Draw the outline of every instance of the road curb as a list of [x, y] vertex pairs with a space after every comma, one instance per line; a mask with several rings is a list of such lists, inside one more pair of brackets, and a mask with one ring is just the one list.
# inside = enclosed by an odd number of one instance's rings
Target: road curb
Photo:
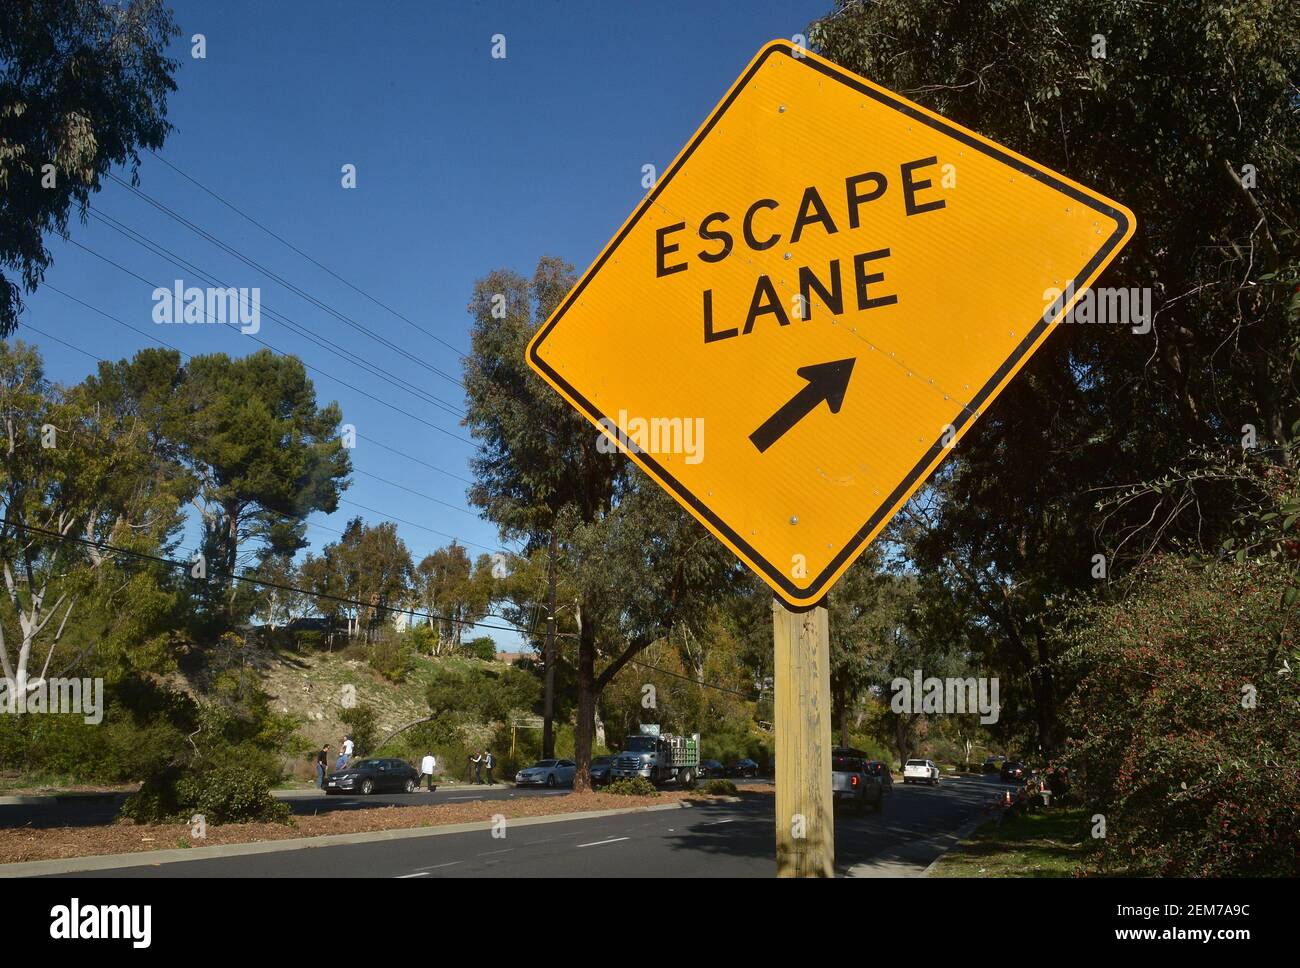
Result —
[[118, 797], [130, 795], [127, 791], [120, 792], [90, 792], [80, 793], [76, 792], [46, 795], [18, 795], [0, 796], [0, 806], [19, 805], [40, 805], [71, 800], [108, 800]]
[[[314, 848], [445, 835], [491, 829], [492, 821], [484, 820], [456, 824], [275, 840], [192, 848], [182, 848], [15, 863], [0, 865], [0, 879], [107, 870], [225, 857], [230, 857]], [[695, 801], [678, 801], [673, 803], [517, 818], [507, 821], [512, 828], [576, 820], [587, 820], [632, 813], [660, 811], [694, 807]], [[717, 797], [710, 801], [717, 803], [740, 802], [740, 797]]]
[[922, 877], [929, 877], [934, 869], [953, 848], [965, 840], [976, 830], [993, 818], [981, 814], [957, 831], [957, 842], [951, 847], [945, 849], [917, 876]]
[[[111, 791], [109, 792], [73, 792], [54, 794], [8, 795], [0, 796], [0, 806], [29, 805], [44, 805], [71, 800], [109, 800], [115, 798], [130, 796], [133, 791]], [[269, 791], [276, 799], [287, 800], [310, 799], [327, 796], [324, 791], [314, 788], [301, 788], [277, 789]], [[477, 787], [472, 784], [440, 784], [438, 788], [444, 790], [471, 790]], [[498, 781], [497, 785], [511, 789], [517, 788], [514, 783], [506, 781]], [[424, 792], [423, 788], [418, 792]]]

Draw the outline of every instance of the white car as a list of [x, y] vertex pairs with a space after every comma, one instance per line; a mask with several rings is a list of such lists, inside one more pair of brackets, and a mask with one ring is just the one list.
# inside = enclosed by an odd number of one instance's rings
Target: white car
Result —
[[905, 764], [903, 772], [904, 776], [904, 783], [921, 782], [936, 786], [939, 782], [939, 770], [932, 760], [926, 759], [908, 759]]
[[559, 759], [555, 760], [541, 760], [516, 774], [516, 786], [541, 785], [551, 787], [572, 785], [577, 767], [573, 761]]

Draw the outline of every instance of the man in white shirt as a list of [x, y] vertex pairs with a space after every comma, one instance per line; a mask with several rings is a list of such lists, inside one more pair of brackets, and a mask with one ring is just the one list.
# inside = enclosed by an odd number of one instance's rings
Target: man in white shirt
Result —
[[429, 778], [428, 783], [428, 792], [433, 792], [437, 788], [433, 783], [433, 776], [436, 764], [434, 755], [430, 752], [423, 757], [420, 775], [417, 779], [416, 783], [417, 787], [426, 774]]
[[351, 737], [346, 737], [342, 745], [341, 752], [344, 758], [344, 765], [349, 764], [353, 756], [354, 746], [353, 741]]

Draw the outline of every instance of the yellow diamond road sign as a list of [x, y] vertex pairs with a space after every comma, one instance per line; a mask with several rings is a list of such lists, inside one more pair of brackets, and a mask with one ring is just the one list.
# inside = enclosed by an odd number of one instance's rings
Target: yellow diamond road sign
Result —
[[798, 47], [776, 40], [763, 48], [528, 346], [529, 364], [795, 608], [817, 602], [936, 467], [1131, 236], [1135, 219], [1125, 207]]

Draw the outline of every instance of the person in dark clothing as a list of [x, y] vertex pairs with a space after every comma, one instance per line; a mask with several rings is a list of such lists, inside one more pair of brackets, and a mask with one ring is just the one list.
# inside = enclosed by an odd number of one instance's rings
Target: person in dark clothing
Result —
[[329, 754], [331, 748], [329, 744], [325, 744], [318, 752], [316, 760], [317, 786], [323, 790], [324, 780], [328, 766]]

